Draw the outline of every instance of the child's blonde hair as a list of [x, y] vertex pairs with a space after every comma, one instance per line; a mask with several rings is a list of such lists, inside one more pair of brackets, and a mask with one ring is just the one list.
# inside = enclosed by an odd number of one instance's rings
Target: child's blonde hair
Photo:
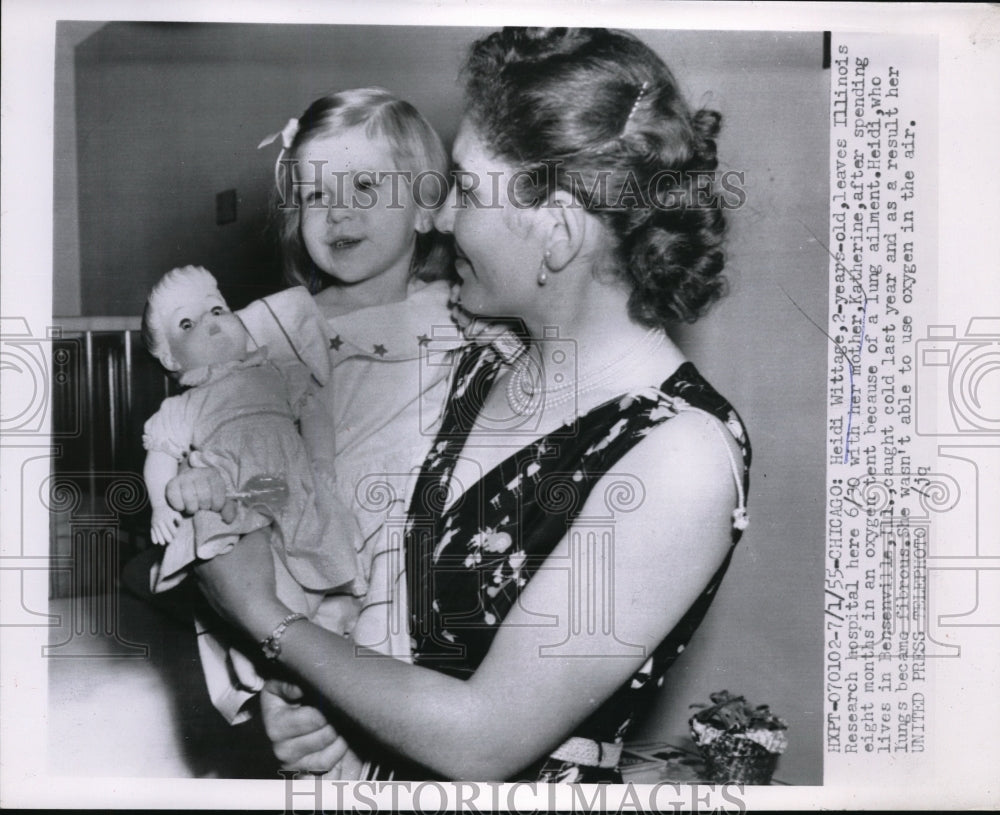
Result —
[[[439, 184], [446, 185], [449, 162], [439, 136], [429, 122], [409, 103], [399, 99], [383, 88], [370, 87], [340, 91], [324, 96], [314, 101], [298, 120], [297, 132], [284, 154], [284, 170], [289, 171], [288, 159], [294, 159], [296, 152], [311, 139], [340, 132], [363, 125], [367, 136], [384, 138], [389, 146], [398, 170], [408, 173], [411, 180], [424, 173], [436, 176]], [[322, 286], [322, 277], [308, 253], [300, 235], [298, 206], [285, 199], [291, 187], [286, 178], [283, 186], [274, 190], [273, 215], [275, 219], [285, 278], [291, 285], [304, 285], [314, 293]], [[450, 237], [433, 230], [417, 234], [415, 251], [411, 261], [410, 275], [426, 280], [442, 279], [452, 275], [453, 251]], [[442, 194], [433, 202], [439, 206], [445, 201]], [[428, 206], [422, 200], [417, 205]]]
[[213, 275], [202, 267], [188, 266], [170, 270], [153, 286], [147, 299], [141, 322], [141, 338], [147, 349], [168, 370], [175, 371], [163, 321], [163, 302], [178, 292], [183, 291], [185, 295], [196, 296], [201, 292], [208, 294], [219, 292], [217, 281]]

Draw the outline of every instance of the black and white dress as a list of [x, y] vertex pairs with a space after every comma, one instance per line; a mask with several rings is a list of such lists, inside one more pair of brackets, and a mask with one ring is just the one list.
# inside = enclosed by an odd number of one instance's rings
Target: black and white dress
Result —
[[[404, 541], [412, 644], [415, 663], [461, 678], [472, 676], [488, 651], [497, 630], [531, 578], [571, 527], [595, 485], [627, 452], [657, 426], [686, 411], [699, 410], [716, 417], [738, 443], [743, 461], [731, 457], [739, 500], [733, 515], [732, 542], [734, 547], [746, 525], [745, 503], [751, 455], [746, 429], [733, 407], [705, 381], [690, 362], [685, 362], [659, 386], [619, 396], [513, 453], [470, 487], [452, 506], [444, 506], [451, 474], [504, 359], [490, 345], [468, 349], [458, 363], [440, 430], [415, 485]], [[683, 650], [703, 618], [728, 567], [733, 548], [688, 611], [635, 674], [578, 727], [563, 747], [518, 775], [521, 779], [554, 782], [621, 782], [616, 760], [630, 725], [663, 682], [663, 675]], [[394, 777], [407, 775], [400, 767]]]

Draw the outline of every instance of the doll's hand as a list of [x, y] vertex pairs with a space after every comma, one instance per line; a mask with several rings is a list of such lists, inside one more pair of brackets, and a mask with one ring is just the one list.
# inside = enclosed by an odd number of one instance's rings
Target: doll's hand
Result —
[[238, 508], [235, 500], [226, 498], [227, 486], [221, 475], [213, 467], [193, 467], [182, 471], [168, 482], [165, 493], [168, 503], [175, 509], [190, 515], [200, 510], [207, 510], [219, 512], [224, 522], [229, 523], [236, 517]]
[[180, 513], [168, 506], [164, 505], [152, 508], [151, 535], [154, 544], [165, 545], [173, 540], [177, 528], [184, 518]]
[[328, 772], [339, 763], [348, 751], [348, 746], [344, 738], [339, 736], [320, 710], [303, 702], [304, 692], [298, 685], [271, 679], [265, 685], [260, 697], [262, 719], [266, 733], [272, 744], [272, 750], [284, 769], [323, 773]]

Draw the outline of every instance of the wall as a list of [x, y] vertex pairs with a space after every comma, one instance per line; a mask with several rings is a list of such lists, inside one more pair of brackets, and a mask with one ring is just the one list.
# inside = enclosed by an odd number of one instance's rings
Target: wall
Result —
[[[677, 333], [687, 352], [713, 383], [739, 408], [750, 429], [755, 455], [750, 500], [751, 523], [717, 599], [699, 634], [672, 671], [661, 704], [639, 735], [675, 739], [685, 733], [689, 705], [724, 687], [771, 706], [791, 723], [791, 748], [779, 766], [778, 777], [795, 784], [821, 784], [821, 645], [826, 338], [807, 318], [824, 322], [827, 304], [827, 251], [813, 236], [826, 234], [828, 74], [821, 69], [821, 34], [645, 32], [641, 35], [664, 55], [693, 101], [710, 103], [725, 115], [720, 151], [725, 167], [746, 172], [748, 204], [732, 214], [729, 250], [730, 295], [701, 323]], [[455, 81], [464, 50], [479, 30], [368, 27], [115, 24], [105, 26], [75, 49], [81, 306], [83, 314], [138, 315], [148, 287], [166, 268], [185, 263], [202, 263], [215, 271], [236, 306], [276, 286], [273, 257], [263, 234], [275, 147], [257, 152], [256, 144], [327, 89], [382, 84], [415, 103], [450, 141], [461, 110]], [[229, 187], [239, 191], [238, 222], [216, 227], [213, 196]], [[57, 215], [56, 232], [68, 226]]]
[[81, 311], [80, 286], [80, 255], [76, 135], [75, 70], [76, 46], [103, 26], [101, 22], [83, 21], [60, 21], [57, 26], [55, 69], [54, 151], [53, 308], [54, 315], [79, 315]]

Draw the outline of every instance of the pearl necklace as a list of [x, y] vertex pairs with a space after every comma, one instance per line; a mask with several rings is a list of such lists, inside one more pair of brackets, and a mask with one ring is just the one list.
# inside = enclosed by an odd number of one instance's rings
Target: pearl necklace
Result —
[[[569, 402], [621, 378], [623, 374], [636, 369], [642, 360], [659, 350], [666, 343], [666, 335], [661, 329], [651, 328], [619, 356], [597, 369], [589, 372], [571, 381], [548, 388], [544, 386], [544, 372], [541, 364], [536, 362], [526, 352], [517, 358], [507, 382], [506, 393], [509, 404], [517, 414], [523, 416], [536, 413], [540, 408], [551, 409]], [[561, 374], [556, 374], [557, 383]]]

